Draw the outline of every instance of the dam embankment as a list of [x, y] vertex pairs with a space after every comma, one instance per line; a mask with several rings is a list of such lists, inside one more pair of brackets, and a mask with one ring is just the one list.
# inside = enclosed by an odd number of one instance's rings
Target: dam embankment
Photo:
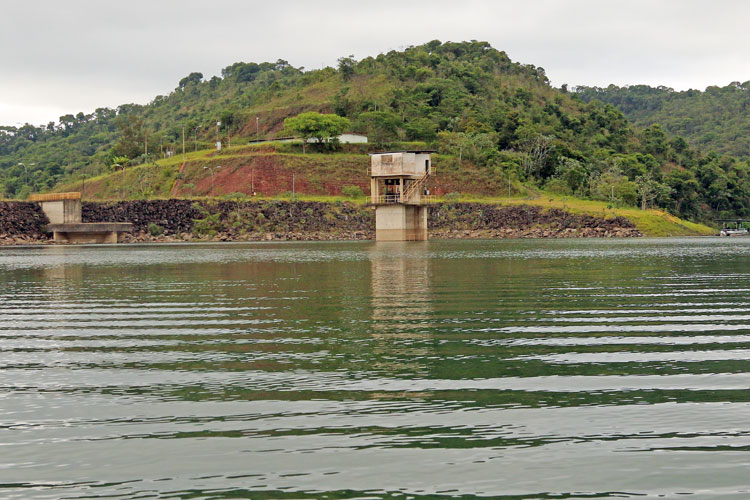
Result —
[[[127, 221], [134, 225], [133, 234], [126, 235], [125, 242], [304, 240], [341, 240], [374, 239], [374, 210], [364, 205], [348, 202], [324, 202], [269, 200], [250, 201], [168, 199], [164, 200], [138, 200], [109, 202], [83, 202], [82, 207], [83, 222]], [[572, 237], [636, 237], [642, 235], [631, 221], [623, 217], [600, 217], [529, 205], [506, 206], [480, 203], [446, 202], [430, 205], [428, 219], [431, 238], [549, 238]], [[37, 204], [29, 202], [0, 201], [0, 245], [48, 243], [52, 236], [44, 231], [48, 220]]]

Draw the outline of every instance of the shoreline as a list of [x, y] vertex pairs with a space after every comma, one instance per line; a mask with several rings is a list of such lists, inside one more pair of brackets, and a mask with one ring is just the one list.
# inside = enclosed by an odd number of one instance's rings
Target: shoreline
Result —
[[[245, 235], [241, 238], [234, 238], [226, 234], [218, 234], [212, 237], [198, 237], [191, 234], [153, 236], [147, 233], [127, 234], [118, 244], [123, 245], [149, 243], [187, 243], [222, 243], [304, 241], [375, 241], [374, 231], [363, 233], [356, 233], [348, 235], [336, 234], [301, 233], [253, 233]], [[624, 229], [609, 231], [598, 228], [585, 228], [577, 230], [568, 230], [556, 231], [547, 229], [525, 230], [489, 230], [485, 229], [436, 231], [429, 233], [429, 240], [476, 239], [490, 240], [511, 239], [608, 239], [640, 238], [645, 237], [636, 230]], [[12, 237], [0, 235], [0, 246], [61, 246], [94, 245], [56, 242], [49, 238], [43, 239], [24, 236]]]
[[[208, 200], [200, 202], [178, 199], [166, 200], [143, 200], [97, 203], [84, 201], [82, 215], [83, 222], [132, 222], [135, 232], [122, 235], [121, 243], [283, 241], [343, 241], [375, 239], [375, 212], [369, 207], [349, 202], [265, 201], [239, 201]], [[622, 216], [610, 217], [573, 213], [557, 208], [548, 208], [532, 205], [496, 205], [472, 202], [445, 202], [429, 205], [428, 222], [430, 239], [591, 238], [628, 238], [645, 236], [632, 221]], [[58, 245], [46, 231], [48, 220], [37, 204], [29, 202], [0, 202], [0, 246], [32, 245]]]

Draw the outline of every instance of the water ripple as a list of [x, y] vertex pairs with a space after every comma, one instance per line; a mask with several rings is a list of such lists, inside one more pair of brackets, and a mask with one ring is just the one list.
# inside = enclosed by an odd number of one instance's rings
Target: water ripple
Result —
[[5, 498], [516, 498], [748, 498], [747, 465], [750, 457], [750, 291], [743, 268], [750, 254], [750, 239], [703, 239], [589, 241], [440, 241], [410, 244], [342, 243], [275, 243], [96, 247], [0, 248], [0, 497]]

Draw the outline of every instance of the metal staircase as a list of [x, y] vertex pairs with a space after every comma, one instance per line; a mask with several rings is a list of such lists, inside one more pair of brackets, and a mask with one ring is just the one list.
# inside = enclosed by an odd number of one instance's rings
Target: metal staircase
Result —
[[432, 168], [419, 179], [408, 186], [404, 193], [403, 199], [402, 203], [417, 203], [421, 200], [419, 194], [423, 191], [429, 178]]

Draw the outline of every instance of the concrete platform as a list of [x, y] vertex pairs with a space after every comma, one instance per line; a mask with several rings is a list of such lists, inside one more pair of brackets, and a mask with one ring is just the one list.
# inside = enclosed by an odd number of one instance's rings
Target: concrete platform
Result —
[[53, 237], [54, 241], [69, 243], [118, 243], [121, 234], [132, 231], [133, 227], [132, 223], [110, 222], [104, 222], [102, 223], [77, 223], [51, 224], [47, 225], [47, 230], [53, 232]]

